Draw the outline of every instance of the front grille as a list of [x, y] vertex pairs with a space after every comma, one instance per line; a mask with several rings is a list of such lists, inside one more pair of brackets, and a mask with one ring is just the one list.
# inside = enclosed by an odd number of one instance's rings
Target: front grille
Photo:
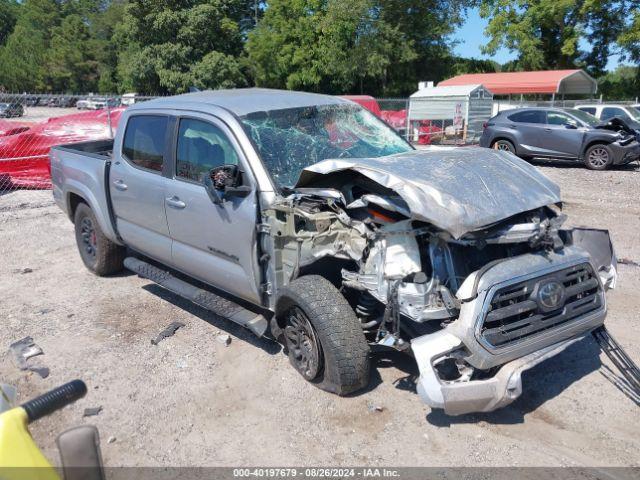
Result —
[[[491, 347], [500, 348], [538, 334], [546, 330], [554, 329], [588, 313], [602, 308], [602, 296], [600, 292], [600, 284], [595, 272], [589, 263], [584, 263], [497, 289], [492, 296], [480, 330], [481, 337]], [[544, 294], [541, 301], [541, 290], [550, 283], [554, 284], [554, 292], [562, 291], [556, 284], [564, 286], [564, 294], [556, 306], [549, 307], [550, 300]], [[552, 289], [546, 287], [545, 291]]]

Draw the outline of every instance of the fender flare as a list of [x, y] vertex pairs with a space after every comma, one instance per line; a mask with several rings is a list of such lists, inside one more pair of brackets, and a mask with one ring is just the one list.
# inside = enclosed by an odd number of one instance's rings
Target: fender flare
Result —
[[117, 234], [113, 225], [109, 217], [105, 215], [104, 208], [101, 208], [100, 203], [91, 190], [80, 182], [70, 178], [66, 182], [64, 193], [64, 199], [67, 210], [72, 221], [73, 219], [70, 199], [72, 194], [79, 196], [92, 210], [104, 235], [113, 242], [119, 245], [124, 245]]

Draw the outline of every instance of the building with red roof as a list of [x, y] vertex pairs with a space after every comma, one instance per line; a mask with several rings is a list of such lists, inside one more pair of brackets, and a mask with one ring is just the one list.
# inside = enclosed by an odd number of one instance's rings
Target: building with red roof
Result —
[[495, 95], [549, 94], [554, 97], [558, 94], [562, 96], [566, 94], [575, 95], [573, 94], [594, 95], [597, 90], [597, 81], [581, 69], [573, 70], [556, 70], [521, 72], [508, 72], [459, 75], [439, 83], [438, 86], [482, 85]]

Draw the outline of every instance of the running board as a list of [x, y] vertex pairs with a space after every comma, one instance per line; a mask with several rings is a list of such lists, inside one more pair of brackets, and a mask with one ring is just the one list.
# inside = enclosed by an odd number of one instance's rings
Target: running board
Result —
[[260, 338], [267, 332], [268, 322], [263, 315], [251, 311], [227, 299], [206, 290], [197, 287], [176, 277], [169, 272], [133, 257], [127, 257], [124, 261], [124, 266], [135, 273], [154, 282], [164, 288], [204, 308], [247, 328]]

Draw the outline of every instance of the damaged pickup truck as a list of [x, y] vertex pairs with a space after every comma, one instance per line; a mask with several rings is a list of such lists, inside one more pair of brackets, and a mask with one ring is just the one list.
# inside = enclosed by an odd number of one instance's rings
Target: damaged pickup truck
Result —
[[52, 148], [51, 163], [54, 199], [75, 224], [77, 244], [84, 264], [97, 275], [108, 275], [126, 267], [176, 293], [241, 324], [260, 336], [270, 333], [283, 344], [293, 366], [309, 382], [343, 396], [368, 385], [371, 347], [400, 350], [414, 357], [420, 370], [416, 391], [427, 404], [451, 414], [493, 410], [508, 404], [522, 394], [521, 373], [566, 348], [603, 324], [606, 312], [605, 290], [616, 285], [616, 261], [607, 231], [565, 228], [559, 188], [530, 165], [508, 152], [478, 148], [458, 148], [417, 151], [371, 113], [344, 99], [324, 95], [257, 89], [190, 93], [134, 105], [124, 112], [115, 139]]

